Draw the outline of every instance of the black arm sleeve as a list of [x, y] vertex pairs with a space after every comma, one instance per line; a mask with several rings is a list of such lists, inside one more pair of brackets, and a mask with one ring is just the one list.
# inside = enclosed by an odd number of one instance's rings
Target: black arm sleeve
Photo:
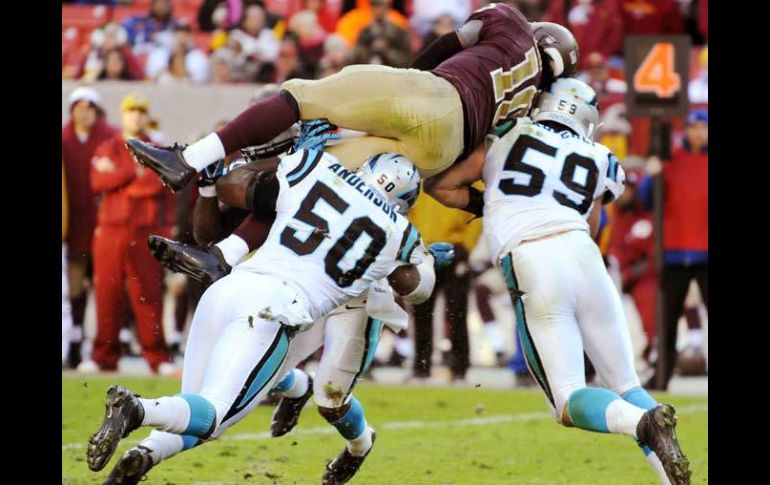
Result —
[[280, 188], [279, 184], [275, 171], [261, 171], [255, 173], [250, 180], [246, 192], [246, 205], [248, 210], [253, 213], [260, 216], [270, 216], [275, 215], [276, 207], [276, 202]]
[[416, 57], [410, 66], [412, 68], [422, 70], [431, 70], [456, 53], [463, 49], [459, 39], [457, 32], [450, 32], [440, 37], [433, 42]]
[[484, 205], [483, 192], [475, 188], [476, 187], [468, 186], [469, 194], [469, 200], [468, 205], [464, 208], [462, 210], [466, 211], [478, 217], [483, 217], [483, 209]]

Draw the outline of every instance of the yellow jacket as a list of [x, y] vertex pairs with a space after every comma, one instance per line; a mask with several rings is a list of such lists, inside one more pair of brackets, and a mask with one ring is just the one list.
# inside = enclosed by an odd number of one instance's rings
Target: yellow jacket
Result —
[[409, 221], [420, 231], [426, 246], [436, 242], [445, 242], [463, 245], [469, 252], [475, 247], [482, 229], [482, 222], [480, 218], [468, 223], [474, 216], [464, 211], [445, 207], [433, 198], [423, 192], [419, 197], [414, 207], [408, 214]]

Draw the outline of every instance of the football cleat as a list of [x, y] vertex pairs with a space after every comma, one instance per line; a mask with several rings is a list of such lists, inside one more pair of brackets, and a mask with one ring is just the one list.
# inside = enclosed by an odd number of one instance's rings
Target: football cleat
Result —
[[185, 162], [182, 152], [186, 147], [182, 145], [175, 145], [171, 147], [157, 147], [137, 139], [131, 139], [126, 141], [126, 145], [138, 163], [146, 167], [158, 175], [163, 183], [176, 193], [190, 183], [197, 175], [197, 171]]
[[225, 260], [220, 250], [215, 246], [204, 248], [185, 244], [156, 235], [151, 235], [148, 239], [149, 248], [154, 257], [166, 268], [174, 272], [183, 273], [205, 285], [209, 285], [230, 273], [232, 268]]
[[152, 467], [153, 463], [148, 448], [141, 445], [126, 451], [103, 483], [106, 485], [134, 485], [138, 484]]
[[308, 376], [308, 388], [305, 394], [297, 398], [282, 397], [279, 402], [272, 416], [271, 431], [273, 437], [280, 437], [290, 432], [297, 424], [301, 412], [307, 402], [313, 394], [313, 382], [312, 377]]
[[366, 458], [373, 448], [376, 437], [374, 430], [370, 428], [372, 435], [372, 445], [368, 451], [362, 456], [354, 456], [348, 450], [347, 446], [334, 460], [327, 464], [325, 472], [323, 476], [322, 485], [334, 485], [347, 483], [358, 471]]
[[660, 404], [654, 408], [646, 411], [637, 425], [637, 437], [640, 443], [647, 446], [655, 452], [662, 464], [668, 478], [672, 485], [689, 485], [691, 473], [688, 461], [681, 449], [675, 432], [676, 420], [675, 411], [673, 407], [667, 404]]
[[121, 439], [140, 426], [144, 416], [144, 411], [136, 395], [123, 386], [116, 385], [109, 388], [105, 402], [105, 415], [99, 430], [90, 437], [87, 447], [87, 462], [89, 467], [93, 472], [102, 470], [114, 453]]

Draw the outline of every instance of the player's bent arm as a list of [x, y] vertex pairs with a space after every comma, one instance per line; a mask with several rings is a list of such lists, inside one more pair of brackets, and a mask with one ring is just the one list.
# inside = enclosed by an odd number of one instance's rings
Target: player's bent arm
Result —
[[426, 257], [420, 264], [410, 264], [399, 266], [388, 276], [388, 280], [393, 290], [404, 298], [408, 302], [414, 304], [420, 304], [426, 301], [432, 294], [435, 283], [435, 273], [433, 259], [432, 257]]
[[196, 201], [193, 216], [193, 233], [196, 243], [201, 246], [205, 246], [211, 243], [217, 242], [219, 236], [221, 231], [221, 215], [218, 202], [217, 197], [206, 197], [200, 196]]
[[602, 197], [599, 197], [594, 200], [594, 203], [588, 217], [588, 221], [591, 238], [595, 239], [599, 231], [600, 227], [601, 220], [602, 202]]
[[429, 70], [433, 69], [450, 57], [463, 49], [475, 44], [478, 40], [482, 24], [482, 20], [471, 20], [462, 26], [459, 30], [445, 34], [438, 38], [433, 42], [415, 58], [410, 66], [412, 68], [422, 70]]
[[443, 172], [424, 181], [424, 190], [439, 202], [448, 207], [462, 209], [480, 217], [483, 206], [482, 192], [469, 186], [482, 178], [485, 153], [484, 144], [480, 144], [467, 158], [455, 164]]
[[265, 171], [275, 171], [278, 163], [278, 157], [273, 157], [256, 161], [240, 167], [228, 173], [216, 181], [217, 196], [222, 203], [230, 207], [244, 209], [248, 209], [249, 203], [247, 199], [250, 186], [257, 181], [258, 174]]

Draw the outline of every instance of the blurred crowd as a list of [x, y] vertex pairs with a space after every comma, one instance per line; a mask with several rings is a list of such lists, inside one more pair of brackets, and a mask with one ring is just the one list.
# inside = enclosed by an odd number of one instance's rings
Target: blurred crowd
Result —
[[[172, 376], [178, 372], [172, 361], [182, 347], [185, 329], [202, 289], [184, 278], [166, 277], [145, 248], [149, 233], [188, 238], [195, 193], [170, 194], [155, 176], [134, 163], [122, 146], [127, 136], [159, 141], [148, 100], [141, 95], [141, 81], [167, 84], [278, 83], [294, 78], [320, 78], [339, 71], [344, 65], [367, 63], [406, 68], [416, 54], [440, 36], [460, 26], [471, 13], [486, 2], [478, 0], [107, 0], [83, 0], [63, 3], [62, 32], [62, 78], [84, 81], [65, 101], [70, 115], [62, 131], [63, 236], [63, 319], [67, 319], [68, 337], [63, 344], [63, 364], [85, 372], [117, 369], [119, 356], [140, 352], [154, 372]], [[546, 20], [564, 24], [575, 34], [581, 49], [580, 77], [599, 93], [603, 123], [596, 139], [613, 150], [627, 171], [627, 191], [603, 216], [604, 226], [597, 241], [627, 303], [629, 315], [644, 332], [638, 360], [649, 370], [649, 388], [664, 389], [676, 368], [682, 374], [705, 373], [705, 330], [708, 280], [708, 97], [707, 0], [521, 0], [508, 2], [520, 8], [529, 20]], [[410, 216], [428, 243], [447, 240], [458, 247], [455, 263], [438, 274], [436, 297], [411, 310], [415, 321], [432, 322], [441, 307], [444, 318], [437, 318], [445, 333], [436, 340], [429, 324], [419, 325], [414, 335], [394, 335], [389, 355], [380, 362], [395, 365], [411, 362], [413, 379], [429, 378], [434, 362], [444, 361], [453, 380], [462, 381], [470, 365], [468, 307], [478, 313], [495, 365], [508, 366], [524, 381], [527, 373], [522, 354], [503, 345], [510, 327], [502, 324], [499, 301], [507, 301], [501, 275], [488, 262], [480, 221], [469, 223], [467, 213], [445, 208], [423, 195]], [[626, 117], [623, 46], [626, 35], [688, 34], [692, 47], [689, 89], [690, 115], [672, 120], [670, 157], [650, 157], [651, 120]], [[136, 92], [122, 99], [119, 126], [108, 125], [97, 82], [105, 80], [137, 81]], [[96, 334], [84, 353], [86, 306], [95, 297]], [[663, 219], [662, 260], [655, 258], [654, 211], [657, 207]], [[174, 302], [174, 332], [165, 335], [161, 323], [168, 294]], [[443, 344], [437, 353], [432, 346], [438, 339]], [[679, 326], [688, 330], [677, 339]]]

